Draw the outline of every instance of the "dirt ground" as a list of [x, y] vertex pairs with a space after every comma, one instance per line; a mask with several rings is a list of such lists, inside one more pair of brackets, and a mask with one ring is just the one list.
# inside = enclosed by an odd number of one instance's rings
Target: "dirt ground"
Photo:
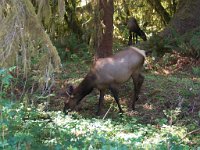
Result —
[[[157, 124], [157, 119], [167, 118], [167, 121], [172, 125], [175, 121], [179, 121], [180, 124], [186, 124], [192, 121], [196, 121], [200, 125], [199, 117], [200, 103], [200, 77], [199, 72], [195, 73], [194, 67], [198, 71], [200, 71], [200, 61], [192, 58], [184, 57], [175, 53], [170, 55], [170, 59], [165, 63], [165, 57], [156, 62], [146, 64], [144, 72], [145, 80], [141, 90], [140, 97], [136, 104], [136, 109], [133, 111], [130, 110], [131, 99], [133, 92], [133, 86], [132, 81], [127, 82], [119, 87], [119, 92], [120, 102], [124, 111], [124, 115], [137, 117], [142, 123], [151, 124]], [[80, 104], [76, 107], [76, 112], [80, 114], [84, 117], [91, 118], [95, 117], [100, 118], [104, 117], [114, 119], [120, 116], [119, 115], [117, 106], [109, 92], [107, 92], [104, 103], [103, 114], [100, 116], [96, 116], [98, 101], [99, 92], [95, 90], [84, 98]], [[58, 78], [56, 82], [56, 86], [53, 90], [56, 96], [50, 101], [50, 110], [58, 110], [62, 111], [63, 107], [64, 100], [68, 99], [68, 95], [66, 93], [66, 87], [68, 83], [72, 82], [75, 78], [79, 80], [75, 85], [78, 85], [87, 72], [88, 68], [86, 69], [81, 65], [74, 68], [73, 63], [68, 65], [64, 71], [64, 73], [69, 74], [78, 74], [78, 77], [62, 78]], [[173, 117], [168, 116], [164, 113], [164, 109], [170, 112], [180, 107], [181, 111], [175, 120]], [[106, 115], [107, 110], [108, 114]], [[82, 71], [81, 73], [80, 68]]]

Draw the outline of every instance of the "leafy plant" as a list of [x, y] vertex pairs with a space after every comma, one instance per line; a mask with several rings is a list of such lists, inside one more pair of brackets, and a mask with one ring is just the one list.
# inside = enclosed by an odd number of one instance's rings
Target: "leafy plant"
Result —
[[181, 110], [178, 106], [175, 110], [164, 110], [164, 113], [168, 119], [170, 125], [172, 125], [176, 120], [177, 122], [177, 118], [180, 113], [181, 113]]
[[[191, 105], [192, 110], [198, 108], [196, 104], [192, 104], [187, 101], [192, 96], [199, 94], [199, 82], [197, 81], [190, 80], [190, 78], [180, 78], [174, 75], [166, 77], [161, 75], [151, 74], [146, 74], [143, 90], [147, 90], [148, 95], [144, 94], [141, 96], [148, 97], [148, 102], [152, 107], [146, 111], [143, 107], [142, 109], [143, 102], [139, 103], [137, 106], [138, 111], [124, 113], [119, 115], [114, 107], [115, 115], [109, 116], [103, 119], [91, 115], [90, 111], [95, 111], [91, 108], [87, 116], [83, 114], [88, 110], [83, 110], [83, 113], [75, 112], [71, 112], [65, 116], [61, 111], [47, 111], [45, 112], [40, 109], [30, 106], [24, 103], [14, 103], [5, 95], [0, 101], [0, 149], [122, 149], [126, 150], [133, 149], [149, 149], [170, 149], [174, 150], [179, 149], [193, 149], [197, 148], [199, 144], [198, 142], [199, 136], [192, 133], [198, 133], [198, 125], [199, 113], [190, 115], [188, 111], [188, 105]], [[64, 67], [67, 73], [63, 78], [69, 79], [69, 82], [79, 83], [84, 75], [86, 74], [86, 70], [89, 70], [88, 65], [84, 64], [79, 56], [75, 56], [77, 60], [69, 61], [65, 64], [68, 67]], [[181, 109], [178, 107], [174, 107], [177, 95], [183, 97], [184, 101]], [[95, 107], [97, 96], [92, 94], [86, 98], [86, 102], [91, 103]], [[52, 96], [38, 95], [34, 92], [34, 96], [42, 100]], [[12, 77], [4, 85], [8, 85], [6, 89], [10, 88], [12, 81]], [[123, 93], [124, 95], [128, 95], [127, 88], [133, 87], [129, 82], [130, 86], [127, 86]], [[184, 93], [189, 89], [194, 94], [185, 96]], [[170, 101], [168, 110], [164, 105], [169, 101]], [[27, 95], [27, 100], [31, 100], [33, 97]], [[1, 81], [5, 76], [1, 75]], [[6, 74], [4, 70], [2, 74]], [[164, 107], [164, 115], [162, 112]], [[179, 117], [185, 117], [182, 119]], [[83, 108], [86, 107], [87, 103]]]
[[8, 88], [10, 84], [11, 80], [12, 79], [13, 79], [12, 75], [9, 73], [12, 71], [17, 67], [12, 67], [7, 69], [5, 68], [0, 69], [0, 75], [1, 87]]
[[200, 56], [200, 48], [199, 44], [200, 34], [200, 29], [198, 28], [193, 30], [189, 32], [188, 32], [182, 36], [181, 36], [176, 33], [174, 33], [174, 34], [176, 38], [175, 42], [179, 48], [179, 52], [185, 54], [192, 56], [196, 58], [199, 58]]
[[200, 77], [200, 67], [192, 67], [192, 71], [194, 75], [196, 75]]

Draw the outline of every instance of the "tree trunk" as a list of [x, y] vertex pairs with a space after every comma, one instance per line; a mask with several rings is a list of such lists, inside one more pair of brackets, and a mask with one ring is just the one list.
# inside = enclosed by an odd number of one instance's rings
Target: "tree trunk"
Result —
[[[130, 13], [128, 5], [125, 0], [123, 0], [124, 10], [126, 14], [126, 23], [128, 21], [128, 17], [130, 17], [131, 16]], [[132, 16], [132, 17], [133, 17], [134, 16]]]
[[168, 47], [170, 47], [178, 51], [183, 54], [197, 58], [199, 58], [200, 56], [200, 43], [199, 45], [200, 37], [200, 16], [199, 18], [200, 10], [199, 8], [200, 4], [200, 0], [180, 0], [178, 6], [178, 8], [174, 16], [170, 21], [167, 27], [157, 36], [152, 37], [149, 41], [149, 48], [153, 49], [153, 50], [157, 56], [162, 55], [167, 51], [171, 49]]
[[[0, 60], [1, 58], [0, 66], [9, 67], [13, 66], [17, 66], [23, 70], [25, 77], [29, 72], [33, 73], [32, 70], [36, 70], [40, 72], [36, 75], [40, 75], [44, 74], [47, 68], [51, 68], [51, 72], [55, 69], [60, 69], [60, 57], [59, 57], [56, 49], [53, 45], [49, 37], [43, 28], [38, 19], [32, 4], [29, 0], [7, 0], [1, 4], [0, 0], [0, 9], [4, 9], [6, 15], [0, 14], [3, 17], [0, 22], [1, 23], [0, 33], [4, 33], [0, 35]], [[7, 4], [8, 3], [12, 11], [7, 11], [3, 6]]]
[[180, 0], [179, 3], [178, 9], [176, 13], [172, 19], [169, 23], [169, 25], [164, 30], [161, 34], [162, 37], [171, 37], [175, 31], [177, 33], [180, 35], [182, 35], [193, 30], [195, 28], [200, 27], [200, 19], [199, 14], [200, 16], [200, 10], [199, 8], [200, 4], [200, 0]]
[[75, 9], [74, 11], [72, 8], [71, 8], [68, 0], [65, 0], [65, 6], [66, 12], [67, 12], [69, 13], [65, 13], [64, 18], [69, 28], [72, 32], [76, 34], [79, 40], [83, 40], [82, 39], [83, 32], [79, 21], [76, 15]]
[[152, 6], [150, 7], [154, 7], [152, 8], [156, 10], [155, 11], [159, 14], [157, 15], [160, 15], [161, 19], [165, 26], [166, 25], [167, 25], [170, 20], [170, 15], [169, 14], [164, 8], [161, 4], [159, 0], [147, 0], [147, 2]]
[[99, 0], [99, 6], [100, 12], [102, 16], [102, 19], [100, 15], [100, 23], [102, 24], [97, 24], [97, 26], [103, 25], [102, 26], [101, 28], [98, 28], [103, 31], [99, 31], [103, 34], [99, 36], [98, 33], [100, 32], [96, 32], [97, 36], [101, 38], [99, 38], [95, 40], [99, 40], [98, 45], [96, 51], [96, 58], [100, 58], [107, 57], [111, 55], [112, 55], [113, 37], [113, 21], [114, 7], [113, 0]]

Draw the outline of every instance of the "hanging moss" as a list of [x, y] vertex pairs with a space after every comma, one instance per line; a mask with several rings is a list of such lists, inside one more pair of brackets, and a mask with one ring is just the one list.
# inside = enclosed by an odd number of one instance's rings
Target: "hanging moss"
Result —
[[41, 1], [37, 1], [39, 2], [38, 6], [38, 10], [37, 14], [39, 19], [44, 22], [45, 25], [48, 25], [52, 16], [51, 7], [49, 1], [50, 0], [39, 0]]
[[0, 0], [0, 16], [1, 20], [0, 37], [0, 57], [1, 61], [0, 63], [0, 67], [9, 67], [14, 65], [21, 69], [26, 76], [33, 71], [39, 72], [38, 76], [42, 76], [51, 65], [51, 73], [60, 69], [60, 59], [57, 52], [56, 48], [52, 44], [50, 39], [41, 25], [39, 20], [36, 14], [31, 2], [28, 0], [7, 0], [3, 2]]

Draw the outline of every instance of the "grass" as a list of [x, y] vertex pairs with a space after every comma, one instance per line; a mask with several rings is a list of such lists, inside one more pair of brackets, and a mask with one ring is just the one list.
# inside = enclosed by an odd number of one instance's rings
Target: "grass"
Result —
[[[44, 111], [38, 107], [30, 107], [23, 103], [11, 103], [5, 96], [5, 91], [1, 91], [0, 116], [0, 122], [1, 126], [0, 131], [0, 149], [122, 149], [126, 150], [133, 149], [162, 149], [160, 150], [170, 149], [174, 150], [179, 149], [196, 149], [200, 147], [199, 137], [200, 104], [199, 100], [200, 96], [200, 78], [195, 74], [180, 71], [168, 75], [159, 73], [154, 70], [148, 70], [144, 72], [145, 80], [141, 92], [139, 101], [137, 102], [135, 111], [130, 111], [128, 107], [132, 94], [133, 86], [132, 81], [127, 82], [119, 87], [119, 94], [122, 107], [125, 112], [124, 114], [119, 114], [118, 109], [110, 93], [108, 92], [105, 99], [104, 114], [111, 106], [111, 109], [105, 119], [101, 119], [105, 116], [95, 116], [98, 100], [98, 91], [94, 90], [92, 93], [85, 97], [76, 111], [72, 112], [65, 116], [61, 111], [63, 106], [63, 102], [66, 96], [61, 97], [59, 94], [60, 90], [65, 90], [65, 86], [70, 83], [78, 85], [87, 73], [90, 67], [81, 60], [77, 60], [71, 61], [64, 64], [62, 73], [57, 78], [56, 90], [54, 90], [55, 96], [48, 97], [48, 100], [43, 99], [43, 101], [50, 101], [50, 103], [48, 111]], [[11, 81], [9, 77], [9, 82], [6, 82], [6, 88]]]
[[[175, 126], [164, 125], [164, 124], [159, 127], [155, 125], [150, 125], [140, 124], [135, 117], [128, 117], [125, 115], [120, 115], [117, 120], [108, 119], [104, 120], [95, 118], [91, 118], [87, 119], [76, 113], [72, 113], [69, 115], [65, 116], [60, 112], [47, 112], [45, 113], [39, 112], [33, 109], [26, 109], [21, 105], [18, 110], [19, 113], [16, 115], [13, 110], [8, 112], [13, 113], [12, 117], [15, 118], [15, 122], [13, 119], [3, 116], [5, 122], [1, 129], [4, 131], [3, 140], [1, 140], [1, 148], [6, 149], [12, 149], [18, 147], [21, 149], [26, 149], [27, 147], [31, 147], [31, 149], [100, 149], [167, 149], [168, 145], [171, 149], [180, 148], [190, 148], [187, 144], [188, 137], [184, 137], [187, 133], [186, 128]], [[41, 120], [41, 116], [47, 114], [52, 117], [50, 119]], [[26, 119], [23, 119], [28, 116], [30, 116]]]

